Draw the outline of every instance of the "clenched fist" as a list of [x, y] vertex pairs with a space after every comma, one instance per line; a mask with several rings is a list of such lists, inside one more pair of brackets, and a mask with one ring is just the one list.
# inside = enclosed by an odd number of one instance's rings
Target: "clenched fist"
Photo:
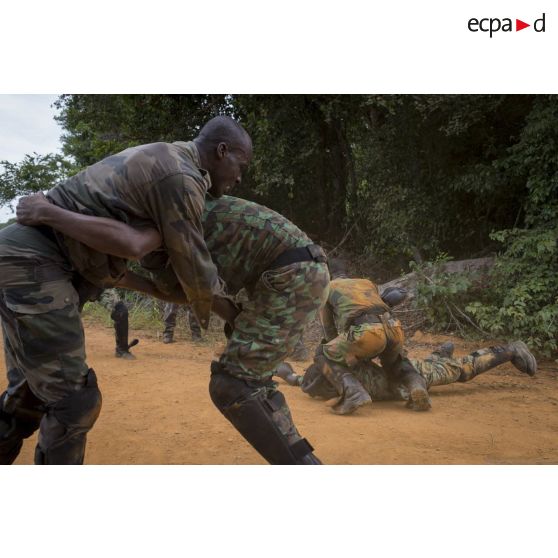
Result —
[[16, 209], [16, 219], [19, 224], [34, 226], [43, 224], [43, 219], [45, 208], [47, 208], [51, 205], [43, 193], [39, 192], [19, 199]]

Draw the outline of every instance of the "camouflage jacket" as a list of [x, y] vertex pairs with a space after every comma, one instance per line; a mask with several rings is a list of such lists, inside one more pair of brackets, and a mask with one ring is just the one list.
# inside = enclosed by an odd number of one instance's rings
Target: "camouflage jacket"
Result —
[[367, 279], [358, 279], [340, 278], [330, 281], [330, 290], [328, 300], [324, 311], [332, 314], [339, 332], [346, 331], [352, 319], [367, 312], [371, 312], [377, 314], [382, 314], [390, 311], [389, 306], [381, 299], [378, 288], [373, 282]]
[[[204, 236], [206, 244], [220, 276], [226, 284], [229, 294], [234, 294], [243, 288], [251, 290], [263, 272], [268, 269], [275, 259], [287, 249], [306, 246], [313, 243], [305, 234], [281, 214], [257, 203], [229, 196], [223, 196], [218, 199], [207, 199], [203, 218]], [[159, 252], [151, 254], [140, 263], [152, 272], [152, 276], [159, 287], [168, 292], [173, 288], [172, 274], [164, 273], [165, 256]]]
[[[48, 192], [47, 197], [58, 206], [84, 214], [116, 219], [137, 228], [154, 225], [160, 232], [173, 269], [182, 288], [192, 302], [203, 326], [207, 323], [213, 291], [218, 288], [217, 274], [203, 238], [202, 217], [206, 194], [211, 185], [209, 174], [200, 168], [199, 154], [193, 142], [176, 142], [171, 144], [161, 142], [129, 148], [92, 165]], [[122, 277], [127, 264], [123, 259], [102, 254], [66, 236], [57, 234], [61, 246], [77, 271], [90, 282], [101, 287], [111, 287]]]

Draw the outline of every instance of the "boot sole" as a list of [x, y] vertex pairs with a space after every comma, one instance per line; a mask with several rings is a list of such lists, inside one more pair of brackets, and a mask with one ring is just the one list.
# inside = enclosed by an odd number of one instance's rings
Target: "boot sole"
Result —
[[526, 344], [521, 341], [519, 341], [514, 344], [525, 352], [524, 355], [512, 358], [512, 363], [517, 369], [526, 374], [532, 377], [535, 376], [537, 369], [537, 362], [535, 358], [529, 350]]
[[420, 389], [415, 389], [410, 392], [410, 405], [413, 410], [418, 412], [427, 411], [431, 409], [431, 401], [427, 391]]

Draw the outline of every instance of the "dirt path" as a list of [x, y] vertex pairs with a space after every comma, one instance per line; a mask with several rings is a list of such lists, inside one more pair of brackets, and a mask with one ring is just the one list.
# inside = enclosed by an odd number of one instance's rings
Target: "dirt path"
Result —
[[[551, 362], [541, 366], [536, 378], [528, 378], [508, 364], [469, 383], [435, 388], [432, 393], [433, 411], [426, 413], [416, 413], [406, 410], [402, 402], [380, 402], [351, 416], [341, 417], [334, 415], [328, 407], [332, 404], [313, 400], [297, 389], [280, 382], [301, 433], [311, 441], [319, 457], [327, 464], [558, 464], [558, 367]], [[89, 437], [86, 459], [87, 464], [258, 464], [264, 462], [212, 405], [208, 394], [209, 364], [215, 349], [205, 344], [197, 345], [181, 340], [171, 345], [163, 345], [159, 340], [142, 336], [141, 343], [134, 351], [138, 358], [134, 361], [119, 360], [113, 357], [114, 338], [111, 330], [98, 325], [88, 325], [86, 329], [88, 362], [97, 372], [104, 399], [101, 415]], [[432, 345], [449, 338], [416, 334], [409, 346], [414, 355], [426, 356]], [[32, 464], [35, 437], [27, 441], [16, 463]], [[478, 347], [459, 341], [455, 353], [464, 354]], [[2, 363], [0, 370], [0, 390], [5, 389], [5, 370]], [[293, 363], [296, 370], [302, 372], [305, 363]]]

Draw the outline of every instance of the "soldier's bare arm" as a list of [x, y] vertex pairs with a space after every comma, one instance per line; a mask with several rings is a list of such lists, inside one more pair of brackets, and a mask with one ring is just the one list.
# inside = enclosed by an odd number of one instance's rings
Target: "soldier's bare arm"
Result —
[[99, 252], [131, 260], [138, 260], [161, 245], [161, 236], [156, 228], [148, 228], [136, 229], [117, 220], [100, 217], [89, 216], [61, 208], [49, 202], [42, 192], [20, 198], [16, 210], [16, 218], [19, 223], [32, 226], [41, 225], [47, 225]]
[[183, 291], [178, 289], [168, 293], [164, 293], [158, 289], [152, 281], [129, 270], [127, 270], [123, 278], [118, 282], [116, 286], [122, 288], [137, 291], [162, 300], [169, 302], [181, 304], [186, 304], [189, 302]]

